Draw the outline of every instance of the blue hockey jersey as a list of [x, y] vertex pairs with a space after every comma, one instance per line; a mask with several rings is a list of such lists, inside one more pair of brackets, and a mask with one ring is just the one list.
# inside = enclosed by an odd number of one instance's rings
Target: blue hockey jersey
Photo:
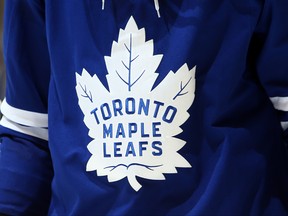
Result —
[[5, 7], [4, 53], [7, 70], [7, 82], [6, 97], [1, 107], [2, 116], [0, 134], [0, 212], [11, 215], [236, 215], [288, 215], [288, 159], [286, 146], [288, 122], [288, 1], [282, 0], [156, 0], [6, 0]]

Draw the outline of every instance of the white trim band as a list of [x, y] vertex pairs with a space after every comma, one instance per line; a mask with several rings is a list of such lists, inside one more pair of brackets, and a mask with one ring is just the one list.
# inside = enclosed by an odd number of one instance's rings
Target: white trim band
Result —
[[48, 141], [48, 129], [46, 128], [32, 127], [28, 127], [20, 125], [12, 121], [11, 121], [4, 116], [3, 116], [0, 122], [0, 126], [1, 125], [12, 130], [28, 135], [32, 136]]
[[48, 128], [48, 114], [33, 112], [19, 109], [11, 106], [7, 103], [6, 99], [4, 99], [1, 105], [1, 111], [3, 115], [11, 121], [12, 121], [19, 124], [31, 127]]
[[270, 99], [273, 104], [275, 108], [275, 109], [283, 111], [288, 111], [288, 97], [270, 97]]
[[285, 131], [288, 127], [288, 121], [282, 121], [281, 124], [283, 130]]

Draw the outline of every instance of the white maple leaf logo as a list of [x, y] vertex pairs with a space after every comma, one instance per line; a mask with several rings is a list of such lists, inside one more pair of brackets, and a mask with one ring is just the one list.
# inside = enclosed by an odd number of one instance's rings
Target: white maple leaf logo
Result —
[[186, 63], [175, 73], [170, 71], [163, 81], [152, 90], [153, 85], [158, 75], [156, 71], [164, 55], [153, 55], [153, 40], [146, 41], [145, 28], [139, 29], [132, 16], [124, 29], [120, 29], [118, 41], [114, 41], [112, 45], [111, 56], [104, 56], [108, 72], [107, 79], [110, 90], [106, 89], [96, 75], [91, 76], [84, 68], [81, 74], [76, 73], [76, 90], [79, 101], [79, 105], [84, 115], [84, 122], [89, 129], [89, 135], [93, 140], [87, 145], [91, 155], [86, 167], [86, 171], [96, 171], [98, 176], [107, 176], [109, 182], [118, 181], [126, 177], [134, 190], [138, 191], [142, 186], [137, 179], [137, 177], [153, 180], [164, 180], [167, 173], [177, 173], [176, 168], [190, 168], [191, 166], [185, 158], [177, 152], [186, 144], [185, 140], [174, 137], [182, 132], [181, 126], [189, 117], [188, 110], [193, 103], [195, 87], [195, 67], [190, 71]]

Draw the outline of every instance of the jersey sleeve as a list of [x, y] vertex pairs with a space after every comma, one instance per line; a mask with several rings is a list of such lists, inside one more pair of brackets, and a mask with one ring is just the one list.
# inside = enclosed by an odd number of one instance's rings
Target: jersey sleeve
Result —
[[5, 2], [4, 29], [4, 58], [6, 66], [7, 77], [6, 86], [6, 97], [1, 106], [1, 111], [3, 115], [0, 125], [0, 212], [9, 215], [43, 215], [47, 214], [51, 193], [50, 188], [53, 171], [48, 145], [48, 123], [47, 100], [50, 71], [49, 55], [46, 37], [45, 26], [45, 0], [10, 0]]
[[259, 51], [257, 60], [256, 61], [256, 68], [260, 82], [265, 89], [273, 105], [279, 114], [281, 125], [286, 135], [286, 141], [288, 141], [288, 75], [288, 4], [288, 0], [266, 0], [263, 9], [262, 14], [257, 27], [254, 41], [257, 45], [251, 48]]

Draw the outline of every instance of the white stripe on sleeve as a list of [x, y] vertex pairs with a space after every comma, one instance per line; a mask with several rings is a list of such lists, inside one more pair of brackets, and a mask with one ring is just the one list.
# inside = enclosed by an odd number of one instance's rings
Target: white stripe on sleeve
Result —
[[19, 124], [31, 127], [48, 128], [48, 114], [42, 113], [33, 112], [29, 111], [23, 110], [13, 107], [7, 103], [6, 99], [4, 99], [1, 105], [1, 111], [4, 116], [11, 121]]
[[281, 125], [284, 131], [285, 130], [288, 128], [288, 121], [283, 121], [282, 120]]
[[288, 97], [270, 97], [270, 99], [273, 104], [275, 108], [276, 109], [282, 111], [288, 111]]
[[3, 116], [0, 122], [0, 126], [1, 125], [12, 130], [28, 135], [43, 139], [44, 140], [48, 141], [48, 130], [47, 128], [31, 127], [20, 125], [10, 120], [4, 116]]

